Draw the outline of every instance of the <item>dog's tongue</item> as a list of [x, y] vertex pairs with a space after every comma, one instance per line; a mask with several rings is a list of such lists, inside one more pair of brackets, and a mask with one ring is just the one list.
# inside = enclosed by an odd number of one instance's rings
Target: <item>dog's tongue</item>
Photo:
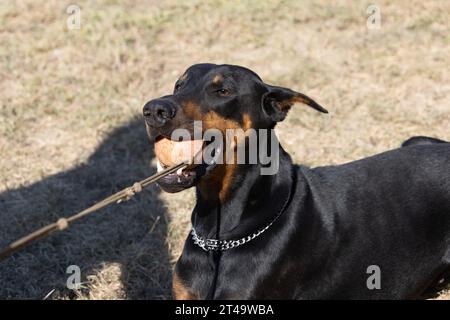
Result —
[[185, 161], [191, 161], [193, 157], [199, 153], [202, 149], [203, 144], [203, 140], [189, 140], [178, 142], [162, 137], [155, 140], [155, 153], [159, 161], [166, 166], [170, 166], [178, 164]]

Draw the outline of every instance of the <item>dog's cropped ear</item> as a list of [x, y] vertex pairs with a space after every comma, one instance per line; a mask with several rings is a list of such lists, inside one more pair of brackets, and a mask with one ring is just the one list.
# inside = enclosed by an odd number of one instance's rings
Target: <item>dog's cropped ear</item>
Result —
[[284, 120], [289, 110], [293, 104], [298, 103], [302, 103], [307, 105], [323, 113], [328, 113], [328, 111], [317, 103], [312, 99], [302, 93], [296, 92], [287, 88], [267, 85], [265, 85], [268, 90], [263, 96], [262, 101], [262, 107], [265, 113], [270, 117], [276, 122]]

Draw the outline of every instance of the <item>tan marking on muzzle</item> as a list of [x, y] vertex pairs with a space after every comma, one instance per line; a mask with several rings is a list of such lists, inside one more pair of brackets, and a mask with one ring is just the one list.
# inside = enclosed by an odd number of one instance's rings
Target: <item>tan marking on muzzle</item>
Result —
[[[218, 166], [209, 174], [201, 179], [198, 185], [199, 190], [206, 199], [217, 198], [223, 203], [226, 199], [233, 183], [235, 172], [237, 168], [237, 158], [236, 149], [239, 144], [244, 141], [246, 135], [240, 135], [232, 141], [230, 146], [227, 146], [224, 151], [224, 163]], [[222, 134], [224, 139], [223, 143], [226, 143], [225, 138], [227, 133], [227, 129], [236, 130], [241, 129], [245, 131], [253, 127], [250, 115], [247, 113], [242, 114], [242, 125], [238, 122], [234, 120], [224, 118], [214, 111], [210, 111], [204, 114], [201, 113], [200, 108], [196, 103], [190, 101], [182, 104], [183, 111], [188, 118], [194, 120], [202, 121], [202, 126], [204, 131], [211, 129], [218, 129]], [[227, 163], [226, 159], [233, 160], [232, 163]]]

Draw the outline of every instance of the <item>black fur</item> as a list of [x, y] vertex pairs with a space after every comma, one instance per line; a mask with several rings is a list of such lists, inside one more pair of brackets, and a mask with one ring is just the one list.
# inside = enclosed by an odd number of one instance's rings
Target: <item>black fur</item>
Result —
[[439, 139], [423, 136], [414, 136], [416, 137], [412, 137], [403, 142], [401, 146], [404, 147], [412, 145], [427, 145], [439, 143], [446, 143], [448, 142]]
[[[197, 203], [192, 214], [192, 222], [199, 234], [206, 237], [224, 239], [235, 239], [245, 236], [262, 227], [288, 202], [287, 208], [269, 230], [259, 237], [240, 247], [217, 254], [204, 251], [193, 243], [191, 236], [187, 237], [182, 255], [177, 263], [175, 272], [191, 297], [199, 299], [211, 298], [218, 299], [405, 299], [416, 298], [450, 267], [450, 143], [423, 143], [425, 138], [406, 141], [401, 148], [343, 165], [312, 168], [294, 165], [289, 155], [281, 148], [279, 172], [271, 176], [260, 176], [260, 164], [239, 166], [227, 201], [209, 201], [197, 190]], [[249, 113], [255, 128], [270, 128], [285, 117], [276, 110], [268, 113], [262, 110], [267, 102], [262, 101], [264, 94], [270, 91], [257, 75], [247, 69], [233, 66], [200, 65], [189, 68], [185, 89], [167, 98], [178, 105], [185, 99], [197, 101], [202, 111], [215, 110], [225, 118], [240, 120], [243, 112]], [[223, 99], [206, 97], [204, 91], [214, 73], [219, 73], [233, 83], [234, 96]], [[380, 266], [381, 273], [381, 289], [368, 289], [366, 284], [369, 276], [366, 269], [372, 265]], [[215, 273], [218, 279], [213, 287]]]

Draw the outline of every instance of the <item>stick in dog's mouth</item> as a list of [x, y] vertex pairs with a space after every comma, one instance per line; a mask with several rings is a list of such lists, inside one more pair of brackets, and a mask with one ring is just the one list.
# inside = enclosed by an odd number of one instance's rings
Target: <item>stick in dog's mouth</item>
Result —
[[163, 169], [183, 162], [196, 163], [200, 163], [201, 152], [204, 146], [204, 140], [192, 140], [174, 141], [162, 136], [155, 137], [155, 153], [158, 160], [159, 166]]
[[[187, 167], [180, 169], [176, 172], [168, 175], [157, 183], [164, 189], [169, 192], [176, 192], [190, 187], [196, 184], [200, 178], [213, 169], [216, 165], [216, 156], [206, 164], [204, 160], [204, 152], [208, 143], [203, 140], [194, 140], [174, 141], [162, 136], [155, 137], [155, 152], [157, 159], [157, 170], [160, 172], [170, 166], [184, 162], [191, 163]], [[220, 148], [213, 151], [214, 155], [220, 155]]]

